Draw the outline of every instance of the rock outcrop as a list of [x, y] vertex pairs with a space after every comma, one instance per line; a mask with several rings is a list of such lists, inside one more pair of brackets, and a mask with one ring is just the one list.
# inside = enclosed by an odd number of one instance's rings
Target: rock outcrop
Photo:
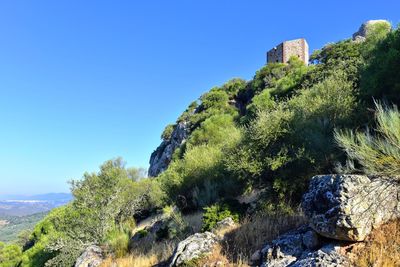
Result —
[[213, 233], [221, 237], [222, 238], [226, 232], [232, 229], [236, 226], [236, 224], [232, 218], [233, 217], [228, 217], [218, 222], [217, 223], [212, 230]]
[[262, 261], [261, 266], [266, 267], [284, 267], [288, 266], [292, 267], [309, 266], [322, 266], [327, 267], [332, 266], [349, 266], [349, 262], [347, 258], [340, 253], [340, 243], [331, 243], [316, 234], [310, 227], [303, 226], [293, 231], [291, 231], [283, 235], [266, 246], [260, 252]]
[[103, 256], [102, 249], [97, 246], [93, 245], [86, 248], [86, 249], [76, 261], [75, 266], [76, 267], [96, 267], [100, 266], [104, 259]]
[[365, 22], [364, 22], [356, 33], [354, 33], [352, 37], [354, 41], [364, 41], [365, 39], [368, 35], [370, 29], [373, 25], [380, 24], [386, 24], [390, 29], [391, 25], [390, 22], [386, 20], [370, 20]]
[[400, 218], [400, 192], [398, 183], [390, 179], [382, 178], [372, 178], [360, 175], [323, 175], [312, 178], [308, 191], [303, 197], [302, 205], [304, 213], [309, 220], [311, 227], [319, 234], [326, 237], [339, 240], [358, 241], [364, 240], [371, 230], [392, 219], [396, 218]]
[[172, 158], [174, 151], [182, 145], [188, 137], [189, 131], [188, 122], [179, 122], [175, 127], [171, 135], [167, 140], [163, 140], [159, 147], [151, 154], [150, 161], [150, 166], [148, 171], [149, 177], [155, 177], [162, 172], [166, 170]]
[[171, 261], [170, 266], [183, 266], [211, 253], [215, 246], [218, 242], [218, 237], [214, 234], [210, 232], [205, 232], [203, 233], [197, 233], [188, 237], [184, 240], [179, 243], [174, 253]]
[[[172, 257], [171, 261], [170, 266], [185, 266], [189, 263], [195, 263], [195, 261], [201, 258], [206, 256], [214, 250], [215, 245], [224, 240], [225, 234], [235, 227], [237, 225], [231, 217], [228, 217], [218, 222], [211, 232], [195, 233], [179, 243]], [[216, 266], [220, 266], [220, 265], [216, 263]], [[222, 266], [224, 266], [222, 262]]]
[[309, 220], [309, 225], [302, 226], [281, 236], [253, 254], [252, 259], [254, 265], [267, 267], [282, 267], [319, 266], [327, 267], [352, 266], [349, 258], [353, 255], [351, 251], [358, 243], [353, 242], [363, 240], [376, 228], [392, 219], [400, 218], [400, 187], [398, 181], [382, 177], [370, 177], [362, 175], [321, 175], [312, 178], [308, 192], [303, 196], [302, 207], [305, 215]]

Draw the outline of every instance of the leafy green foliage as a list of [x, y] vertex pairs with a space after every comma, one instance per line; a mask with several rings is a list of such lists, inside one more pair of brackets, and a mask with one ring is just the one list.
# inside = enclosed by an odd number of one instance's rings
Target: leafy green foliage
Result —
[[361, 86], [363, 98], [372, 104], [373, 102], [373, 98], [378, 99], [385, 99], [397, 105], [400, 104], [400, 75], [399, 77], [400, 69], [400, 64], [397, 63], [400, 61], [400, 29], [390, 32], [385, 39], [381, 40], [374, 48], [371, 53], [365, 69], [362, 73]]
[[380, 22], [368, 25], [366, 29], [366, 40], [362, 45], [362, 51], [364, 58], [369, 58], [374, 55], [373, 51], [380, 42], [386, 39], [387, 35], [389, 34], [392, 29], [391, 24], [385, 21], [381, 21], [383, 22]]
[[336, 43], [327, 45], [320, 50], [315, 51], [309, 59], [317, 64], [304, 78], [302, 85], [303, 88], [308, 88], [332, 75], [333, 72], [340, 70], [344, 72], [350, 81], [357, 85], [358, 83], [360, 70], [364, 63], [364, 59], [362, 56], [362, 44], [354, 42], [350, 40], [347, 40]]
[[351, 121], [351, 116], [356, 107], [355, 94], [352, 83], [346, 80], [346, 76], [341, 72], [315, 85], [310, 89], [302, 91], [297, 95], [285, 102], [280, 102], [273, 110], [263, 110], [258, 113], [256, 119], [251, 122], [247, 128], [241, 143], [225, 161], [226, 168], [232, 172], [234, 176], [251, 183], [262, 181], [269, 183], [271, 188], [275, 191], [274, 196], [280, 198], [287, 198], [294, 194], [299, 198], [308, 178], [319, 171], [327, 170], [333, 163], [333, 157], [335, 150], [333, 139], [333, 128], [338, 125], [345, 125]]
[[22, 253], [22, 252], [21, 248], [17, 245], [12, 244], [10, 245], [4, 245], [6, 244], [0, 242], [0, 266], [3, 267], [13, 267], [17, 266], [21, 259]]
[[[360, 171], [369, 175], [382, 175], [392, 177], [400, 177], [400, 113], [396, 107], [390, 108], [386, 108], [378, 104], [376, 106], [376, 114], [377, 128], [374, 135], [369, 132], [362, 133], [362, 132], [355, 133], [351, 131], [337, 131], [335, 134], [335, 138], [341, 148], [342, 146], [348, 157], [348, 161], [346, 171]], [[361, 167], [361, 171], [356, 169], [354, 162], [358, 163]]]
[[47, 264], [54, 266], [71, 266], [79, 253], [89, 244], [94, 243], [98, 244], [107, 243], [115, 253], [123, 253], [127, 237], [127, 224], [133, 217], [137, 213], [144, 209], [150, 210], [162, 205], [164, 196], [156, 181], [147, 179], [133, 179], [135, 171], [125, 168], [125, 163], [120, 158], [103, 163], [98, 173], [85, 173], [82, 180], [71, 181], [71, 187], [74, 199], [69, 205], [53, 210], [47, 217], [36, 226], [29, 241], [30, 245], [22, 255], [22, 266], [43, 266]]
[[262, 110], [266, 111], [271, 110], [275, 107], [275, 102], [273, 99], [269, 90], [264, 90], [259, 94], [255, 96], [252, 98], [252, 102], [247, 106], [247, 115], [246, 115], [245, 119], [250, 120], [255, 118], [257, 114], [257, 112]]
[[230, 217], [236, 222], [240, 221], [239, 220], [239, 214], [233, 211], [231, 211], [230, 207], [226, 204], [215, 204], [204, 208], [205, 212], [203, 215], [203, 224], [202, 231], [208, 231], [212, 229], [219, 222], [226, 218]]
[[220, 115], [216, 115], [212, 116], [204, 121], [199, 128], [194, 131], [191, 135], [188, 141], [188, 145], [195, 146], [204, 144], [215, 145], [227, 145], [234, 144], [240, 137], [241, 132], [235, 125], [234, 119], [231, 115], [225, 114]]
[[222, 86], [222, 90], [226, 92], [229, 96], [231, 98], [235, 97], [238, 93], [246, 88], [247, 82], [244, 80], [239, 78], [236, 78], [232, 79], [223, 85]]
[[129, 241], [132, 236], [131, 234], [133, 229], [134, 229], [134, 222], [130, 221], [125, 222], [118, 225], [114, 225], [111, 229], [107, 234], [104, 241], [108, 249], [109, 253], [111, 253], [117, 257], [122, 257], [126, 255], [129, 251]]
[[161, 136], [162, 139], [165, 140], [169, 140], [171, 136], [175, 126], [174, 124], [170, 124], [166, 126]]

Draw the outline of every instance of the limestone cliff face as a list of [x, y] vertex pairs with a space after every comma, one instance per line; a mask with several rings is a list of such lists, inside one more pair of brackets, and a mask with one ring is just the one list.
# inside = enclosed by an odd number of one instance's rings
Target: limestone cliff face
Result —
[[163, 141], [155, 151], [151, 154], [150, 161], [150, 165], [148, 173], [150, 177], [156, 177], [162, 172], [166, 170], [172, 158], [173, 152], [178, 148], [185, 142], [189, 134], [189, 128], [187, 122], [183, 121], [178, 123], [175, 127], [169, 139]]

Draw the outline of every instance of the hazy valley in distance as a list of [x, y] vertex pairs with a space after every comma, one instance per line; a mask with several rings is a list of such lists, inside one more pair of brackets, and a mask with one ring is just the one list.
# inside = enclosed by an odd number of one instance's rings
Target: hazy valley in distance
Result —
[[49, 194], [33, 195], [30, 196], [26, 195], [10, 195], [0, 194], [0, 242], [6, 242], [15, 241], [21, 231], [32, 229], [36, 223], [40, 221], [49, 211], [55, 208], [66, 204], [72, 200], [72, 195], [68, 193], [47, 193]]

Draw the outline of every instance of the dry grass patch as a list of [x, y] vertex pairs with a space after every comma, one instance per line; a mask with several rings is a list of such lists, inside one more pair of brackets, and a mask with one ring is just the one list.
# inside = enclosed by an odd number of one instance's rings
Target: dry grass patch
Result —
[[361, 267], [387, 267], [400, 266], [400, 220], [397, 220], [384, 225], [378, 229], [374, 230], [367, 240], [364, 244], [363, 248], [355, 251], [355, 256], [354, 265]]
[[110, 258], [106, 259], [101, 266], [102, 267], [149, 267], [159, 263], [167, 261], [171, 256], [176, 246], [176, 242], [168, 241], [163, 242], [148, 244], [144, 244], [135, 248], [131, 255], [124, 257], [116, 259]]
[[226, 234], [226, 241], [222, 243], [223, 249], [223, 253], [228, 257], [229, 261], [237, 264], [241, 262], [248, 262], [252, 254], [263, 246], [267, 242], [271, 241], [280, 235], [305, 223], [305, 218], [301, 215], [285, 215], [281, 214], [269, 215], [260, 214], [244, 220], [239, 227], [235, 228], [231, 232]]
[[241, 260], [236, 261], [238, 262], [233, 263], [229, 262], [228, 258], [226, 256], [223, 251], [223, 249], [220, 245], [216, 245], [214, 249], [211, 254], [207, 256], [207, 258], [202, 259], [197, 262], [198, 267], [199, 266], [206, 267], [215, 267], [219, 266], [232, 267], [248, 267], [249, 265], [243, 261]]
[[202, 217], [204, 212], [203, 211], [199, 211], [197, 212], [185, 215], [183, 215], [183, 219], [186, 224], [190, 227], [191, 231], [191, 232], [196, 233], [201, 231], [202, 225]]
[[130, 256], [113, 260], [112, 258], [109, 258], [105, 260], [101, 266], [102, 267], [149, 267], [154, 265], [158, 263], [157, 257], [154, 255], [140, 255], [138, 256]]

